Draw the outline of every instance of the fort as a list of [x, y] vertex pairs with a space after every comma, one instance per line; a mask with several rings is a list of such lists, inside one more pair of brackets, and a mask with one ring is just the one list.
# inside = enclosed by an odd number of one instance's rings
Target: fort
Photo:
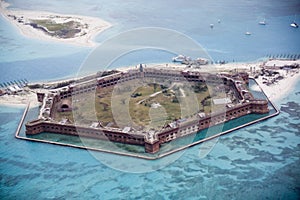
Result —
[[[185, 67], [175, 68], [167, 67], [150, 67], [143, 65], [136, 66], [138, 67], [120, 71], [115, 70], [102, 73], [81, 80], [59, 89], [37, 93], [38, 101], [42, 103], [38, 119], [26, 123], [26, 135], [33, 135], [45, 132], [70, 135], [91, 138], [127, 144], [140, 145], [144, 147], [146, 153], [158, 153], [161, 145], [186, 136], [194, 134], [202, 130], [252, 113], [259, 114], [264, 114], [269, 112], [268, 101], [264, 99], [257, 99], [250, 93], [248, 88], [249, 78], [248, 74], [244, 72], [234, 74], [216, 73], [217, 74], [200, 72], [196, 69]], [[122, 91], [122, 86], [134, 84], [133, 81], [138, 85], [150, 88], [154, 93], [145, 97], [145, 90], [129, 92], [131, 95], [128, 103], [130, 111], [134, 107], [138, 109], [142, 108], [148, 111], [156, 105], [162, 104], [166, 106], [166, 110], [167, 116], [164, 124], [158, 128], [152, 127], [148, 128], [149, 120], [142, 120], [141, 114], [136, 119], [133, 117], [136, 123], [128, 124], [118, 124], [114, 120], [110, 104], [106, 102], [105, 95], [112, 99], [112, 93], [117, 90]], [[176, 106], [180, 108], [180, 101], [184, 96], [184, 92], [177, 88], [178, 84], [189, 84], [199, 101], [200, 108], [187, 116], [178, 115], [171, 115], [167, 108], [170, 106], [176, 110]], [[90, 119], [80, 112], [89, 111], [85, 108], [80, 108], [85, 100], [80, 101], [79, 97], [91, 95], [89, 94], [94, 94], [94, 105], [96, 109], [97, 120]], [[208, 89], [211, 91], [204, 95], [201, 94]], [[74, 112], [81, 116], [75, 119]], [[224, 92], [225, 96], [217, 95]], [[214, 104], [217, 109], [211, 109]], [[125, 95], [122, 92], [119, 96]], [[156, 88], [160, 85], [160, 89]]]

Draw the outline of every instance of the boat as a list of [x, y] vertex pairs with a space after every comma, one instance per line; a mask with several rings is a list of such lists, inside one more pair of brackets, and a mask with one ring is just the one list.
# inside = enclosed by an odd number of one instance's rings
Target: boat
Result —
[[299, 26], [295, 21], [289, 25], [294, 28], [298, 28]]
[[266, 23], [265, 19], [261, 21], [259, 21], [259, 25], [266, 25]]
[[299, 26], [296, 22], [296, 15], [295, 15], [293, 23], [290, 24], [290, 26], [294, 28], [298, 28]]
[[177, 56], [172, 58], [173, 62], [180, 62], [181, 63], [187, 60], [191, 60], [189, 59], [191, 58], [183, 55], [179, 55]]
[[248, 31], [244, 34], [247, 35], [251, 35], [251, 32]]
[[213, 28], [214, 26], [214, 24], [210, 24], [210, 28]]
[[195, 61], [196, 64], [201, 65], [205, 65], [209, 63], [209, 60], [204, 58], [197, 58]]

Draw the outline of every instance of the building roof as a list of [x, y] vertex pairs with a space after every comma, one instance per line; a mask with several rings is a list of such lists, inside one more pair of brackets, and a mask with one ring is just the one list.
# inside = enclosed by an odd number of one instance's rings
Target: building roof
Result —
[[231, 103], [231, 102], [230, 98], [220, 98], [218, 99], [213, 99], [213, 103], [216, 105], [222, 104], [226, 104]]

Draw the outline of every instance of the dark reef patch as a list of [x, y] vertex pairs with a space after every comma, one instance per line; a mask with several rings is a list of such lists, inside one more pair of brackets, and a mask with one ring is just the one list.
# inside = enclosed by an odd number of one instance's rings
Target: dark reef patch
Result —
[[294, 102], [287, 102], [286, 104], [282, 104], [281, 108], [280, 109], [281, 111], [289, 114], [290, 116], [291, 117], [295, 119], [299, 119], [300, 117], [300, 105], [298, 103]]

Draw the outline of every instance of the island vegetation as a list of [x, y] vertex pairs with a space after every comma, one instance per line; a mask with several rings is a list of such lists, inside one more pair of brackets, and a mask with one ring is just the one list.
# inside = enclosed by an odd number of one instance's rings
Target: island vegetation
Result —
[[[26, 23], [34, 28], [42, 30], [45, 33], [51, 36], [59, 38], [73, 38], [77, 36], [75, 35], [80, 33], [82, 28], [88, 29], [88, 24], [82, 24], [78, 21], [72, 20], [65, 22], [59, 23], [51, 19], [33, 19], [28, 23]], [[80, 34], [81, 36], [86, 34], [86, 32], [83, 32]]]

